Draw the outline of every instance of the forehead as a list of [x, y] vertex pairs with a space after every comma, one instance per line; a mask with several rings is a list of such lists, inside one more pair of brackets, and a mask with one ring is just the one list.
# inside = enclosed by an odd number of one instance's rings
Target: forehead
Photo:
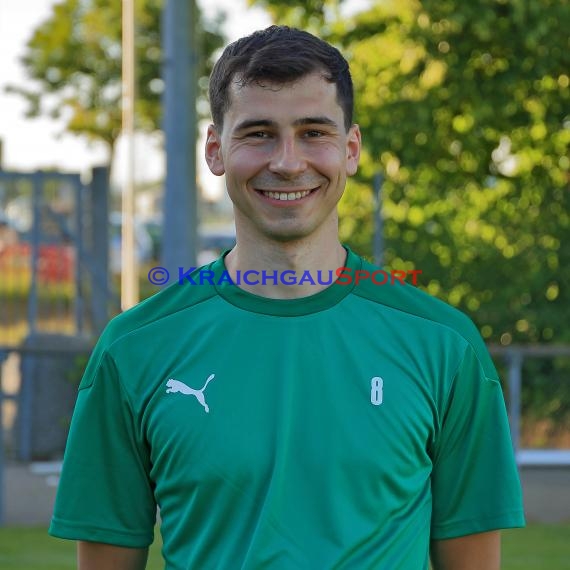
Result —
[[342, 122], [343, 112], [338, 102], [336, 85], [326, 80], [322, 73], [315, 72], [288, 83], [279, 83], [268, 81], [260, 81], [243, 85], [238, 78], [231, 83], [230, 90], [230, 104], [224, 120], [235, 121], [239, 119], [260, 117], [274, 119], [321, 115], [325, 113], [335, 120]]

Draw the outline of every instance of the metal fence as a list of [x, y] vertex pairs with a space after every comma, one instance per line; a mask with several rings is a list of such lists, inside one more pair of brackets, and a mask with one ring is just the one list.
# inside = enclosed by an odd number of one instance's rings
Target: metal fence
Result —
[[[499, 366], [503, 364], [507, 366], [506, 383], [507, 394], [506, 396], [512, 440], [516, 455], [518, 465], [570, 465], [570, 449], [550, 448], [533, 449], [521, 446], [522, 400], [522, 391], [524, 383], [531, 383], [531, 378], [524, 378], [523, 365], [531, 359], [552, 359], [558, 357], [562, 357], [570, 361], [570, 345], [518, 345], [508, 346], [490, 345], [489, 350]], [[568, 383], [566, 387], [570, 387], [570, 376], [561, 380]], [[570, 400], [564, 403], [570, 408]], [[570, 393], [570, 388], [565, 392]]]
[[106, 168], [93, 169], [90, 182], [84, 183], [80, 174], [38, 171], [30, 173], [0, 171], [0, 346], [17, 346], [26, 338], [38, 332], [65, 332], [69, 334], [94, 334], [104, 325], [109, 313], [110, 293], [108, 270], [108, 174]]

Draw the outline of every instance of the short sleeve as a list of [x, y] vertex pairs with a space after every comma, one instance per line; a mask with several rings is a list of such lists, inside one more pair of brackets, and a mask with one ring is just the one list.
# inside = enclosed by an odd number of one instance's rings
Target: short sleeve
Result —
[[433, 502], [432, 519], [432, 539], [444, 539], [504, 528], [521, 527], [525, 524], [520, 483], [512, 446], [506, 410], [501, 387], [498, 381], [486, 377], [472, 348], [468, 346], [453, 381], [443, 414], [433, 456], [432, 491]]
[[151, 482], [148, 475], [150, 462], [143, 436], [139, 432], [127, 395], [121, 385], [114, 361], [108, 353], [96, 350], [80, 386], [76, 406], [73, 414], [53, 516], [49, 530], [50, 535], [62, 538], [99, 542], [129, 547], [145, 547], [153, 543], [156, 508]]

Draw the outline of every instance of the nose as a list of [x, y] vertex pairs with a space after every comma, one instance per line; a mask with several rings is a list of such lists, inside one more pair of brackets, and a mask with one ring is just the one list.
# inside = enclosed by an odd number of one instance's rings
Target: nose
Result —
[[270, 171], [280, 175], [285, 178], [289, 178], [294, 177], [306, 170], [307, 165], [301, 149], [297, 141], [294, 136], [284, 136], [276, 142], [274, 153], [272, 154], [269, 166]]

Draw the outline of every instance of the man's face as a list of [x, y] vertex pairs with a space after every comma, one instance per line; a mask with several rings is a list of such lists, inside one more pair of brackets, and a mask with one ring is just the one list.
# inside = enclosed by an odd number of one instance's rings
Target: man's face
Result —
[[262, 86], [255, 84], [241, 87], [235, 81], [231, 87], [231, 105], [224, 118], [224, 126], [220, 134], [210, 125], [206, 146], [206, 158], [212, 172], [217, 175], [226, 175], [226, 185], [234, 207], [238, 235], [255, 240], [262, 238], [279, 241], [292, 241], [320, 234], [337, 238], [337, 219], [336, 206], [343, 193], [347, 176], [353, 175], [357, 169], [360, 150], [360, 133], [356, 124], [346, 133], [343, 112], [336, 99], [336, 86], [326, 81], [320, 73], [312, 73], [291, 84], [279, 85], [267, 83]]

